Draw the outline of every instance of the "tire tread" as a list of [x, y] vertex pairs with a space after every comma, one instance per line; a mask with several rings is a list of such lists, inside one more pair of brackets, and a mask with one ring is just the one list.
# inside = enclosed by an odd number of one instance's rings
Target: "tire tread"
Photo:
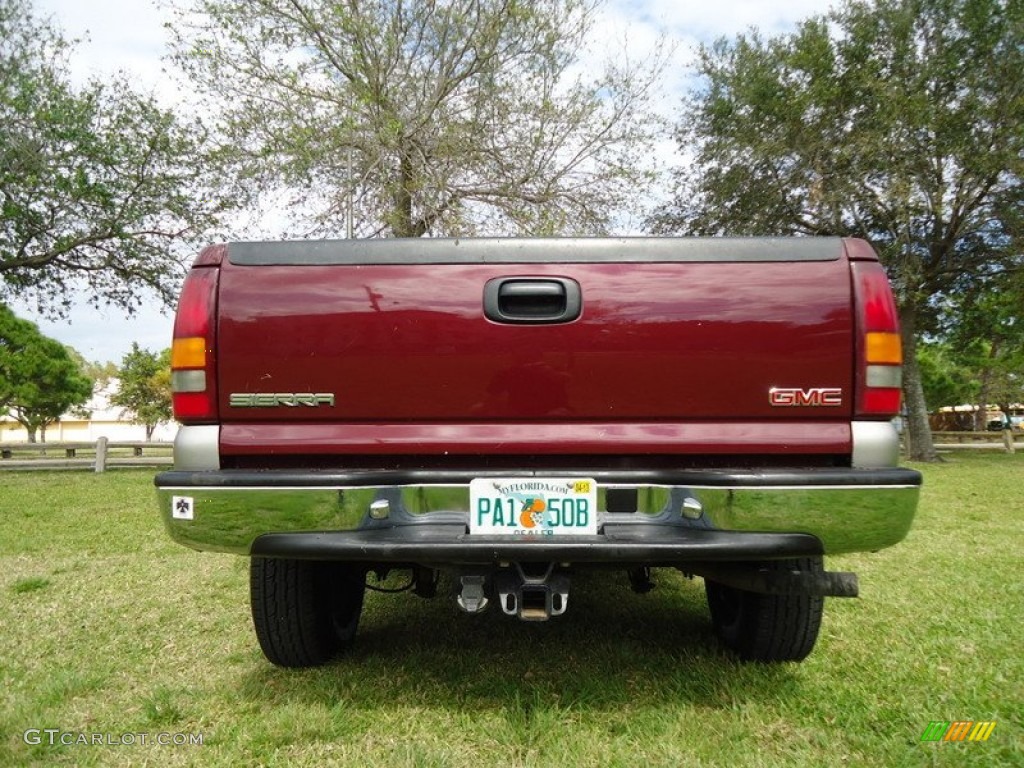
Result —
[[[282, 667], [307, 667], [320, 665], [329, 661], [352, 640], [362, 605], [362, 582], [357, 582], [339, 564], [313, 561], [253, 557], [250, 566], [250, 588], [252, 619], [259, 644], [268, 660]], [[346, 631], [338, 632], [339, 625], [345, 625]]]
[[[745, 660], [764, 662], [802, 661], [813, 650], [820, 630], [824, 601], [824, 597], [808, 595], [772, 595], [756, 593], [708, 581], [706, 587], [712, 618], [716, 631], [723, 643]], [[821, 556], [798, 559], [766, 562], [761, 566], [770, 570], [799, 570], [819, 572], [824, 569]], [[722, 601], [732, 601], [729, 612], [719, 607]]]

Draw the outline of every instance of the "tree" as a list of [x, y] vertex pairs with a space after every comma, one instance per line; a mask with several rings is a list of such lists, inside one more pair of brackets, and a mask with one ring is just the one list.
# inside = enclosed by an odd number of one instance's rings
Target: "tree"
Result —
[[113, 303], [131, 312], [149, 287], [169, 303], [175, 296], [183, 271], [174, 246], [204, 239], [230, 201], [213, 194], [206, 181], [216, 179], [203, 156], [204, 136], [196, 121], [181, 122], [150, 98], [136, 94], [122, 77], [75, 88], [70, 84], [66, 58], [71, 45], [47, 22], [33, 17], [26, 0], [0, 0], [0, 300], [12, 295], [34, 299], [40, 310], [53, 316], [65, 315], [76, 288], [85, 287], [92, 303]]
[[[954, 360], [972, 372], [977, 382], [977, 402], [982, 406], [997, 404], [1009, 415], [1011, 404], [1024, 402], [1024, 270], [1005, 271], [987, 279], [973, 281], [948, 297], [941, 307], [939, 328], [947, 340]], [[985, 409], [980, 407], [976, 415], [975, 429], [985, 429]]]
[[680, 146], [693, 156], [688, 168], [677, 171], [675, 197], [650, 222], [655, 232], [687, 231], [696, 233], [846, 235], [865, 237], [875, 245], [895, 285], [901, 316], [905, 354], [904, 385], [914, 459], [935, 460], [916, 355], [918, 335], [934, 327], [937, 301], [964, 283], [1021, 268], [1020, 228], [1015, 224], [1024, 201], [1024, 44], [1024, 4], [1018, 0], [879, 0], [845, 3], [838, 11], [806, 21], [791, 35], [765, 40], [754, 33], [701, 50], [699, 68], [707, 85], [686, 101], [677, 131]]
[[[118, 370], [117, 365], [110, 361], [101, 363], [87, 360], [84, 356], [72, 347], [65, 345], [65, 349], [80, 371], [92, 383], [93, 393], [105, 390], [111, 380], [117, 378]], [[93, 411], [86, 406], [73, 407], [69, 412], [75, 418], [88, 421], [92, 419]]]
[[30, 442], [36, 442], [38, 432], [44, 443], [46, 425], [57, 420], [70, 408], [84, 403], [92, 395], [92, 382], [81, 373], [76, 363], [62, 344], [41, 334], [35, 324], [17, 317], [5, 306], [0, 303], [0, 410], [9, 410], [16, 420], [25, 427]]
[[346, 216], [355, 216], [355, 233], [365, 236], [467, 235], [479, 232], [542, 234], [604, 232], [650, 184], [651, 173], [643, 170], [658, 124], [645, 108], [665, 57], [637, 63], [625, 55], [596, 74], [581, 59], [594, 10], [589, 0], [447, 0], [407, 3], [390, 0], [201, 0], [183, 7], [173, 27], [175, 58], [202, 92], [211, 95], [210, 111], [221, 105], [224, 148], [243, 184], [260, 197], [272, 186], [290, 189], [297, 207], [310, 211], [315, 232], [341, 233]]
[[82, 354], [70, 346], [66, 346], [68, 353], [75, 361], [84, 375], [92, 381], [95, 388], [105, 388], [110, 381], [118, 376], [118, 366], [110, 361], [103, 362], [87, 360]]
[[927, 402], [934, 408], [977, 403], [979, 387], [975, 368], [961, 363], [961, 356], [956, 353], [948, 343], [935, 341], [927, 342], [921, 341], [918, 346], [918, 364], [921, 372], [923, 389]]
[[123, 358], [118, 373], [119, 389], [110, 399], [111, 404], [125, 409], [132, 414], [133, 423], [145, 425], [147, 441], [151, 439], [155, 427], [160, 423], [169, 421], [172, 417], [170, 349], [157, 353], [141, 348], [134, 342], [131, 349]]

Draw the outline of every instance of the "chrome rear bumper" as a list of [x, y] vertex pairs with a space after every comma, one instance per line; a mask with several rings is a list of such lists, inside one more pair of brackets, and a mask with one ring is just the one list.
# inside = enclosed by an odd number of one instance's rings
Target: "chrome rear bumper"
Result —
[[[522, 537], [481, 537], [467, 535], [469, 487], [472, 478], [494, 476], [545, 476], [536, 470], [485, 472], [443, 470], [323, 472], [224, 470], [164, 472], [156, 477], [160, 510], [172, 538], [194, 549], [252, 554], [359, 560], [365, 562], [418, 562], [422, 563], [497, 562], [524, 558], [566, 562], [679, 563], [691, 560], [743, 560], [877, 550], [898, 543], [907, 534], [917, 507], [921, 476], [911, 469], [882, 469], [590, 471], [583, 469], [569, 474], [594, 478], [599, 486], [600, 527], [598, 536], [521, 541]], [[623, 493], [633, 511], [621, 511]]]

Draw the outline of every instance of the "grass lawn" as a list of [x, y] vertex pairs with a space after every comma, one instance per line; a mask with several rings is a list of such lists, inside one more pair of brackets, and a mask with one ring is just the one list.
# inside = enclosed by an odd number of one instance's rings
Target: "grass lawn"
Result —
[[[656, 572], [657, 590], [634, 596], [622, 574], [578, 575], [567, 615], [545, 624], [523, 624], [492, 611], [480, 617], [461, 615], [451, 599], [369, 593], [357, 642], [351, 654], [324, 669], [294, 671], [275, 669], [262, 658], [249, 622], [246, 559], [191, 551], [171, 543], [157, 517], [150, 471], [1, 473], [0, 483], [0, 765], [75, 765], [630, 766], [1022, 766], [1024, 757], [1024, 453], [1013, 456], [956, 454], [944, 465], [923, 467], [926, 483], [918, 518], [906, 542], [882, 553], [831, 558], [828, 566], [861, 574], [861, 599], [827, 601], [824, 626], [815, 652], [803, 664], [741, 665], [719, 649], [712, 635], [701, 584], [669, 571]], [[987, 743], [921, 743], [922, 732], [932, 720], [998, 721]], [[202, 745], [157, 745], [162, 734], [202, 735]], [[61, 738], [105, 743], [60, 745]], [[58, 729], [52, 746], [42, 729]]]

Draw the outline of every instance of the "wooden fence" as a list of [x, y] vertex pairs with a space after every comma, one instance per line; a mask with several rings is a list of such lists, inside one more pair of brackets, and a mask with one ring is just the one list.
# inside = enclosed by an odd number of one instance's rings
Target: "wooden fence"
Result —
[[967, 449], [985, 449], [1002, 450], [1009, 453], [1013, 453], [1018, 449], [1024, 450], [1024, 435], [1018, 432], [1000, 431], [933, 431], [932, 436], [936, 449], [950, 450]]
[[96, 472], [103, 472], [112, 467], [168, 466], [173, 463], [172, 442], [109, 441], [105, 436], [94, 442], [53, 442], [31, 443], [24, 442], [0, 444], [0, 470], [81, 469], [92, 469]]

